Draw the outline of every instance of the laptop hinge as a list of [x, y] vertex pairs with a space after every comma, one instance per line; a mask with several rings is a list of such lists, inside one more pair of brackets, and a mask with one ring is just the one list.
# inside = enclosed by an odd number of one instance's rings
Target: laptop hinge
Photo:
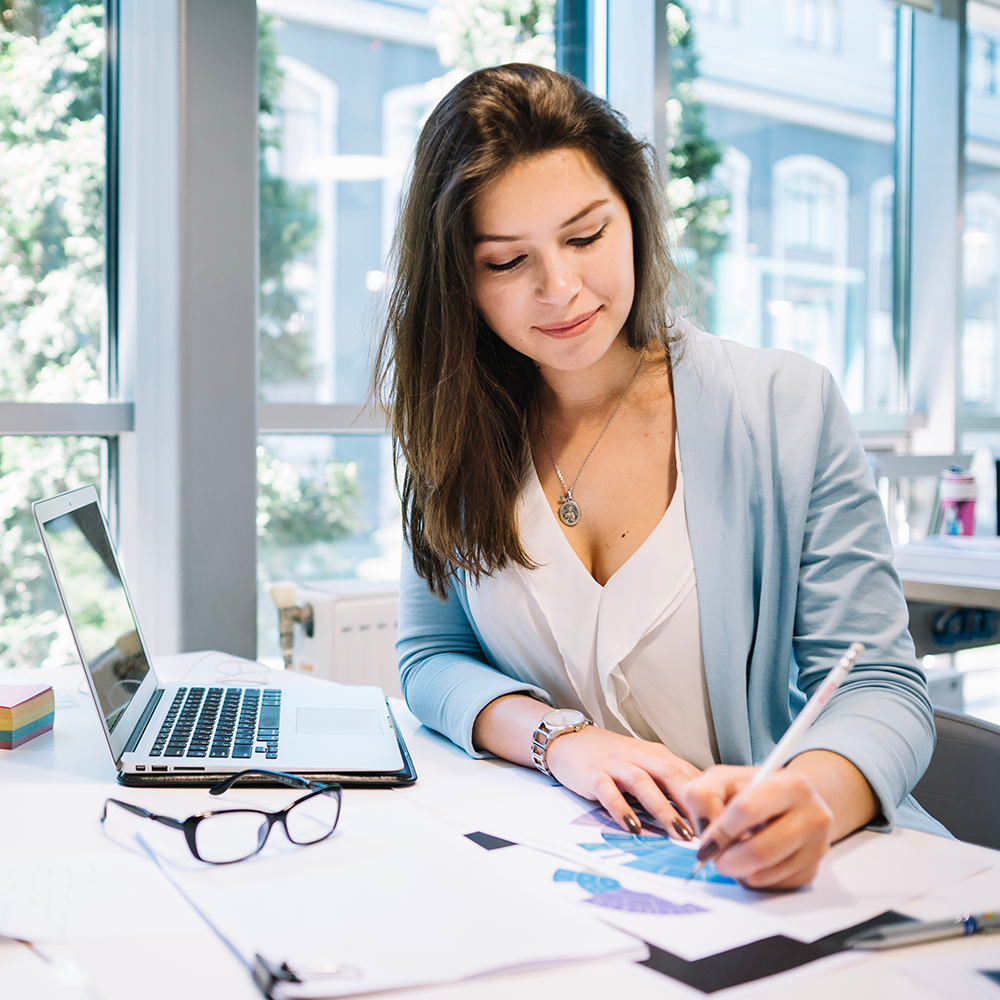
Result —
[[164, 688], [157, 688], [139, 719], [126, 745], [123, 750], [123, 754], [134, 751], [140, 740], [142, 735], [160, 700], [164, 692]]

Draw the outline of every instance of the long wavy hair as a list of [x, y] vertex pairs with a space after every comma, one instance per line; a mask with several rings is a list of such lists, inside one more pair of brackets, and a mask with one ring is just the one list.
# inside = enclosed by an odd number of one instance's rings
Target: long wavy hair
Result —
[[529, 446], [528, 424], [537, 379], [535, 365], [497, 337], [482, 318], [475, 296], [473, 206], [480, 191], [519, 160], [566, 147], [583, 152], [623, 198], [632, 219], [635, 295], [622, 335], [636, 351], [656, 339], [669, 351], [674, 344], [667, 313], [667, 290], [675, 274], [668, 250], [662, 182], [652, 146], [632, 135], [623, 116], [573, 78], [534, 65], [510, 64], [475, 72], [458, 83], [433, 110], [417, 141], [412, 176], [393, 247], [391, 288], [373, 376], [373, 394], [387, 412], [394, 443], [396, 480], [402, 499], [404, 532], [417, 571], [435, 594], [445, 598], [451, 576], [460, 568], [474, 581], [510, 564], [532, 565], [520, 542], [515, 506], [526, 475]]

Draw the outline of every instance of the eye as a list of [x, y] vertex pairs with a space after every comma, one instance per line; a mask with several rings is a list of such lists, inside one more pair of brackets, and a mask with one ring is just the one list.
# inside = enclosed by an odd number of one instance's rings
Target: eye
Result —
[[569, 245], [578, 247], [587, 246], [594, 244], [604, 236], [607, 225], [606, 223], [596, 232], [590, 236], [574, 238], [567, 241]]
[[521, 255], [503, 263], [499, 263], [486, 262], [486, 268], [491, 271], [496, 272], [510, 272], [526, 259], [526, 255]]

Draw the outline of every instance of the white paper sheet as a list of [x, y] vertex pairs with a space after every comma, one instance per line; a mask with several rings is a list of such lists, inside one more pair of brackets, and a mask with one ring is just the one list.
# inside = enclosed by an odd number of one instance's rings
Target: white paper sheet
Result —
[[[699, 903], [718, 916], [719, 936], [706, 938], [688, 934], [685, 925], [697, 923], [691, 919], [668, 925], [670, 937], [653, 942], [691, 960], [779, 932], [807, 943], [868, 919], [942, 887], [964, 880], [989, 866], [985, 860], [930, 850], [891, 835], [861, 832], [832, 848], [812, 885], [793, 893], [767, 893], [750, 890], [712, 874], [713, 866], [706, 867], [707, 880], [685, 884], [682, 876], [691, 870], [683, 862], [684, 852], [694, 853], [694, 845], [665, 844], [662, 854], [642, 855], [645, 848], [655, 848], [655, 841], [636, 841], [614, 826], [601, 823], [593, 805], [526, 768], [498, 769], [475, 779], [453, 779], [412, 793], [426, 807], [440, 811], [456, 823], [558, 855], [565, 859], [652, 892], [670, 887], [671, 896]], [[739, 934], [723, 932], [723, 927], [743, 928], [744, 941]], [[743, 917], [731, 917], [733, 905]]]
[[26, 947], [4, 945], [0, 950], [0, 982], [3, 996], [10, 998], [29, 998], [33, 1000], [95, 1000], [95, 995], [91, 990], [81, 970], [73, 963], [63, 960], [47, 962]]
[[644, 958], [647, 950], [632, 938], [562, 902], [551, 886], [520, 878], [511, 870], [500, 872], [487, 851], [397, 797], [377, 800], [347, 793], [339, 831], [328, 841], [308, 848], [283, 848], [278, 830], [271, 834], [276, 846], [257, 859], [231, 866], [203, 867], [184, 856], [170, 830], [142, 829], [171, 877], [247, 959], [259, 952], [277, 965], [286, 960], [293, 969], [307, 969], [332, 963], [355, 970], [357, 976], [325, 980], [311, 987], [296, 988], [297, 995], [335, 996], [459, 980], [488, 973], [615, 956]]
[[959, 955], [912, 958], [898, 962], [897, 968], [924, 988], [950, 1000], [1000, 1000], [1000, 946]]
[[17, 855], [0, 858], [0, 934], [35, 942], [140, 937], [204, 932], [204, 927], [177, 892], [149, 862], [134, 856], [104, 853], [68, 855]]

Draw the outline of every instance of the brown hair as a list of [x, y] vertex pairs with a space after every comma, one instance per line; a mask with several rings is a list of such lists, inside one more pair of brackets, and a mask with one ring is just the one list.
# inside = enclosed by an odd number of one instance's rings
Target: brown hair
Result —
[[473, 204], [479, 191], [518, 160], [563, 147], [584, 152], [621, 195], [631, 216], [636, 294], [623, 331], [627, 344], [637, 350], [656, 338], [668, 348], [667, 289], [674, 272], [667, 248], [662, 184], [652, 147], [631, 134], [624, 118], [573, 78], [529, 64], [511, 64], [475, 72], [458, 83], [433, 110], [417, 141], [412, 178], [393, 247], [394, 281], [375, 365], [374, 388], [389, 416], [399, 478], [399, 459], [405, 462], [401, 490], [405, 533], [417, 571], [436, 595], [445, 597], [451, 575], [460, 568], [476, 580], [510, 564], [532, 565], [520, 542], [515, 508], [527, 467], [529, 414], [537, 377], [533, 363], [494, 335], [480, 314], [475, 298]]

